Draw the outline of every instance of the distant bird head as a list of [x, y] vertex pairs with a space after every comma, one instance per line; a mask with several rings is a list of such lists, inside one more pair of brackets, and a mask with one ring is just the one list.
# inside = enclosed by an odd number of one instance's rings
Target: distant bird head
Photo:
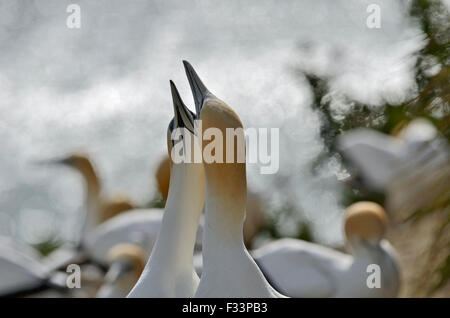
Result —
[[185, 69], [186, 74], [189, 82], [194, 99], [196, 111], [197, 116], [199, 117], [203, 106], [205, 102], [209, 99], [217, 99], [206, 87], [201, 80], [192, 66], [189, 62], [184, 60], [183, 62]]
[[346, 236], [350, 244], [360, 241], [376, 244], [383, 238], [387, 228], [388, 220], [385, 210], [377, 203], [366, 201], [362, 201], [353, 204], [348, 207], [345, 216], [345, 223], [344, 227]]
[[118, 244], [111, 248], [107, 256], [110, 264], [109, 269], [105, 276], [105, 283], [99, 291], [98, 293], [98, 297], [122, 297], [126, 296], [138, 280], [146, 264], [148, 256], [146, 252], [140, 247], [134, 244], [122, 243], [123, 244]]
[[33, 164], [44, 165], [64, 165], [72, 168], [76, 170], [81, 173], [84, 177], [88, 185], [92, 186], [93, 190], [94, 188], [97, 193], [100, 189], [100, 186], [98, 178], [93, 165], [87, 155], [83, 153], [74, 153], [62, 158], [57, 158], [49, 159], [34, 161]]

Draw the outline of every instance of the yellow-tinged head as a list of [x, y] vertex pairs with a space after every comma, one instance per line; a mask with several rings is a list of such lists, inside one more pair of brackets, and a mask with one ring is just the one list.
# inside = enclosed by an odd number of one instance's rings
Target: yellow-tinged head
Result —
[[[209, 99], [203, 105], [200, 115], [200, 119], [202, 122], [202, 129], [205, 131], [210, 128], [215, 128], [222, 132], [223, 140], [222, 146], [223, 150], [221, 155], [215, 157], [217, 161], [209, 163], [204, 160], [204, 165], [209, 187], [218, 189], [223, 197], [228, 199], [233, 198], [234, 202], [241, 204], [245, 207], [246, 203], [247, 184], [246, 181], [246, 162], [239, 162], [238, 157], [239, 150], [238, 145], [245, 147], [245, 138], [243, 132], [233, 136], [234, 140], [232, 148], [227, 149], [225, 140], [228, 128], [234, 129], [238, 128], [242, 129], [243, 126], [238, 116], [229, 106], [219, 99]], [[215, 141], [202, 139], [202, 149], [207, 156], [209, 152], [204, 150], [209, 144]], [[234, 153], [231, 162], [227, 163], [227, 152], [232, 150]]]
[[345, 233], [348, 240], [351, 241], [355, 238], [361, 238], [369, 242], [378, 242], [384, 235], [387, 228], [388, 220], [386, 213], [383, 207], [376, 203], [367, 201], [362, 201], [353, 204], [348, 207], [345, 216]]
[[129, 266], [128, 270], [131, 271], [136, 279], [140, 276], [146, 264], [148, 257], [147, 253], [140, 247], [138, 245], [125, 243], [121, 243], [116, 245], [111, 248], [107, 255], [108, 261], [112, 264], [119, 262], [125, 264]]

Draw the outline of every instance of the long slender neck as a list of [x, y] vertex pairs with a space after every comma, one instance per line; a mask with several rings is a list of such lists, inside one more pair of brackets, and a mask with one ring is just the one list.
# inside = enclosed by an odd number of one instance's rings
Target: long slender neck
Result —
[[173, 164], [171, 171], [170, 188], [162, 222], [157, 240], [152, 250], [150, 258], [138, 283], [130, 295], [135, 296], [160, 297], [164, 296], [175, 297], [185, 297], [192, 296], [195, 290], [198, 280], [193, 267], [193, 255], [197, 229], [204, 202], [204, 181], [203, 166], [199, 164], [182, 164]]
[[[245, 216], [246, 196], [245, 165], [241, 167], [229, 167], [235, 172], [240, 170], [241, 180], [232, 187], [226, 187], [227, 182], [231, 182], [233, 178], [226, 174], [220, 180], [223, 187], [219, 187], [218, 178], [211, 179], [211, 172], [206, 167], [206, 211], [203, 242], [203, 262], [202, 279], [195, 295], [199, 297], [272, 297], [276, 294], [266, 280], [246, 249], [243, 240], [243, 227]], [[240, 179], [234, 179], [235, 182]]]
[[204, 201], [204, 188], [198, 185], [204, 182], [199, 179], [204, 177], [197, 170], [201, 169], [201, 165], [197, 164], [197, 167], [188, 167], [187, 164], [177, 164], [172, 166], [171, 175], [171, 185], [158, 238], [152, 252], [152, 260], [156, 260], [160, 264], [167, 262], [172, 266], [184, 269], [187, 267], [192, 268], [193, 250], [195, 243], [197, 228], [202, 209], [202, 203], [198, 201]]

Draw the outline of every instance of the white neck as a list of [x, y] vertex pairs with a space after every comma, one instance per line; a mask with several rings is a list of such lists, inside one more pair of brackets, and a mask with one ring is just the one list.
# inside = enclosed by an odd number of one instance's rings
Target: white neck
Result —
[[84, 195], [85, 201], [85, 212], [86, 212], [81, 233], [83, 238], [88, 234], [94, 229], [101, 223], [102, 203], [100, 181], [92, 165], [90, 163], [81, 168], [75, 168], [81, 175], [84, 180], [85, 184], [85, 191]]
[[173, 164], [171, 171], [170, 188], [161, 226], [157, 240], [152, 250], [150, 258], [138, 282], [129, 295], [129, 297], [192, 297], [197, 287], [199, 279], [194, 270], [193, 263], [193, 254], [198, 224], [202, 209], [204, 193], [202, 165], [198, 164]]
[[94, 193], [88, 186], [86, 192], [85, 198], [86, 212], [84, 224], [82, 233], [84, 234], [83, 237], [92, 232], [100, 223], [101, 203], [100, 195], [98, 193]]
[[232, 199], [228, 200], [217, 200], [217, 196], [213, 194], [207, 186], [206, 195], [206, 212], [203, 239], [203, 267], [201, 280], [195, 296], [198, 297], [274, 297], [274, 292], [253, 260], [246, 249], [243, 240], [243, 227], [244, 217], [241, 221], [232, 216], [236, 213], [230, 213], [231, 209], [235, 210], [244, 208], [236, 205]]
[[[400, 284], [400, 273], [394, 250], [388, 242], [388, 241], [384, 239], [375, 244], [370, 244], [352, 243], [352, 247], [353, 261], [348, 271], [349, 278], [345, 285], [348, 289], [363, 290], [374, 297], [396, 297]], [[380, 266], [381, 284], [381, 288], [367, 289], [366, 280], [369, 274], [367, 271], [370, 264], [374, 264]], [[365, 297], [362, 293], [360, 297]]]

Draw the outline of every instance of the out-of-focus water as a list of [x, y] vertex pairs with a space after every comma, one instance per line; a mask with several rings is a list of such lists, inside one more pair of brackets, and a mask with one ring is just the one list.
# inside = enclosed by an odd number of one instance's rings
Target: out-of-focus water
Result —
[[[0, 233], [34, 243], [50, 230], [72, 239], [81, 219], [83, 187], [77, 174], [65, 168], [39, 168], [29, 163], [33, 160], [63, 155], [76, 149], [84, 149], [94, 159], [105, 186], [105, 192], [123, 191], [140, 203], [148, 202], [155, 190], [153, 172], [166, 147], [166, 128], [172, 115], [169, 79], [174, 80], [187, 104], [194, 108], [181, 60], [186, 59], [192, 63], [211, 90], [234, 108], [246, 127], [280, 127], [280, 172], [275, 175], [258, 175], [258, 166], [249, 166], [249, 184], [264, 196], [273, 207], [289, 198], [314, 225], [317, 238], [329, 244], [341, 240], [341, 207], [338, 202], [339, 190], [336, 175], [341, 168], [338, 162], [331, 162], [316, 175], [311, 174], [311, 163], [324, 147], [319, 135], [319, 117], [310, 109], [311, 93], [304, 80], [295, 70], [299, 67], [330, 77], [332, 89], [375, 106], [386, 100], [396, 102], [409, 96], [414, 90], [412, 54], [422, 45], [419, 29], [407, 18], [406, 9], [397, 2], [380, 0], [382, 24], [380, 29], [366, 28], [367, 6], [372, 1], [297, 1], [121, 1], [1, 0], [0, 7]], [[66, 6], [75, 2], [81, 6], [81, 29], [66, 28]], [[345, 106], [336, 102], [333, 107], [345, 112]]]

